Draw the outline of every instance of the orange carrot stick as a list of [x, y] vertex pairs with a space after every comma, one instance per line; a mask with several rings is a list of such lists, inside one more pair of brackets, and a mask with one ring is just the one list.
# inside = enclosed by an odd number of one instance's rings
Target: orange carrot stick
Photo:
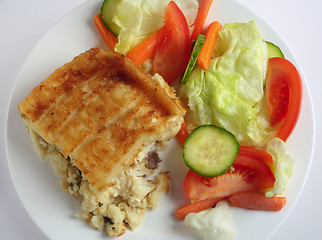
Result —
[[95, 25], [98, 30], [103, 38], [103, 39], [107, 45], [109, 49], [114, 50], [115, 46], [115, 45], [118, 41], [117, 37], [116, 37], [107, 29], [102, 20], [100, 14], [96, 14], [98, 15], [95, 15], [94, 20]]
[[266, 197], [262, 194], [255, 192], [241, 192], [232, 195], [228, 197], [228, 200], [232, 206], [249, 209], [267, 211], [280, 211], [285, 205], [287, 201], [286, 197], [280, 196], [276, 196], [269, 198]]
[[133, 48], [128, 52], [126, 56], [139, 66], [145, 61], [150, 58], [154, 56], [156, 49], [157, 38], [159, 33], [162, 28], [152, 34], [142, 42]]
[[211, 23], [208, 28], [205, 35], [205, 41], [203, 46], [202, 47], [198, 57], [198, 63], [199, 67], [203, 69], [207, 69], [209, 66], [212, 54], [213, 51], [216, 43], [218, 30], [219, 31], [222, 27], [222, 26], [219, 22], [215, 21]]
[[178, 209], [174, 212], [175, 214], [175, 215], [179, 221], [183, 221], [188, 214], [192, 212], [197, 213], [207, 209], [211, 208], [216, 205], [219, 201], [221, 201], [225, 199], [224, 197], [219, 197], [211, 199], [206, 199], [188, 204]]
[[194, 24], [194, 29], [192, 33], [191, 38], [193, 40], [195, 40], [202, 31], [209, 11], [212, 4], [213, 0], [199, 0], [199, 6], [196, 18]]

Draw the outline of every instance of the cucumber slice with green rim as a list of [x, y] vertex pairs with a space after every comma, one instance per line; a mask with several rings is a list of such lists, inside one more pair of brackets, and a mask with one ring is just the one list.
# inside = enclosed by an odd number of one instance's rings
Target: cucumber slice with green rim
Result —
[[195, 65], [198, 58], [198, 56], [200, 52], [205, 40], [205, 36], [201, 34], [200, 33], [196, 40], [194, 46], [189, 62], [182, 78], [181, 82], [182, 84], [186, 84], [187, 81], [190, 76], [191, 72], [193, 69]]
[[234, 135], [228, 131], [222, 128], [218, 127], [214, 125], [203, 125], [196, 128], [188, 137], [183, 145], [183, 157], [186, 164], [189, 168], [198, 174], [207, 177], [213, 177], [218, 176], [223, 174], [231, 167], [235, 160], [239, 151], [239, 144]]
[[274, 44], [270, 42], [266, 41], [268, 52], [268, 56], [269, 60], [271, 58], [277, 57], [284, 58], [284, 55], [280, 48]]
[[112, 21], [117, 9], [117, 7], [120, 2], [120, 0], [105, 0], [102, 5], [101, 8], [100, 12], [101, 18], [104, 24], [110, 32], [114, 34], [116, 36], [118, 36], [120, 29], [120, 27], [118, 26]]

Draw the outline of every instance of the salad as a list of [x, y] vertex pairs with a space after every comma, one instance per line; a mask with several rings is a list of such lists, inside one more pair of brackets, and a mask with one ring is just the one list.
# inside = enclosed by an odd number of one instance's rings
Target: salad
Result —
[[125, 55], [148, 73], [161, 75], [177, 92], [188, 112], [177, 138], [182, 147], [184, 161], [190, 169], [186, 175], [183, 188], [186, 195], [191, 203], [178, 209], [174, 213], [179, 221], [184, 221], [187, 226], [203, 231], [206, 239], [220, 238], [229, 239], [234, 237], [230, 219], [230, 206], [262, 211], [280, 211], [285, 206], [287, 199], [282, 195], [292, 174], [293, 166], [293, 159], [287, 151], [285, 144], [296, 124], [300, 113], [302, 96], [302, 85], [300, 77], [294, 65], [284, 57], [282, 50], [274, 44], [264, 40], [254, 21], [243, 23], [222, 23], [215, 21], [208, 26], [204, 25], [213, 0], [104, 0], [100, 13], [94, 17], [95, 25], [109, 48]]

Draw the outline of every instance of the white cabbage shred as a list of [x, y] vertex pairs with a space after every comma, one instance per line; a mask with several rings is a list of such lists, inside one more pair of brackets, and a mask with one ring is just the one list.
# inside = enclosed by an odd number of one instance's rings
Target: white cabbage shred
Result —
[[187, 227], [200, 231], [197, 233], [202, 234], [203, 239], [208, 240], [230, 240], [234, 239], [236, 232], [235, 228], [232, 223], [231, 214], [231, 209], [229, 203], [226, 201], [221, 201], [217, 203], [216, 207], [209, 209], [203, 211], [198, 213], [189, 213], [185, 218], [184, 222]]

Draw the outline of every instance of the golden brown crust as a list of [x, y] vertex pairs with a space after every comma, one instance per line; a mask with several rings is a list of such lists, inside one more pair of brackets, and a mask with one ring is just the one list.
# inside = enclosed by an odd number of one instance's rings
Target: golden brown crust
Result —
[[156, 141], [170, 138], [174, 136], [180, 127], [184, 110], [167, 85], [162, 84], [141, 71], [136, 65], [122, 55], [110, 51], [97, 48], [93, 48], [78, 56], [72, 61], [59, 68], [31, 92], [19, 105], [19, 109], [24, 118], [28, 119], [32, 128], [44, 139], [50, 144], [54, 144], [65, 157], [69, 156], [74, 160], [74, 164], [89, 181], [92, 187], [97, 190], [103, 190], [124, 168], [128, 167], [141, 152]]

